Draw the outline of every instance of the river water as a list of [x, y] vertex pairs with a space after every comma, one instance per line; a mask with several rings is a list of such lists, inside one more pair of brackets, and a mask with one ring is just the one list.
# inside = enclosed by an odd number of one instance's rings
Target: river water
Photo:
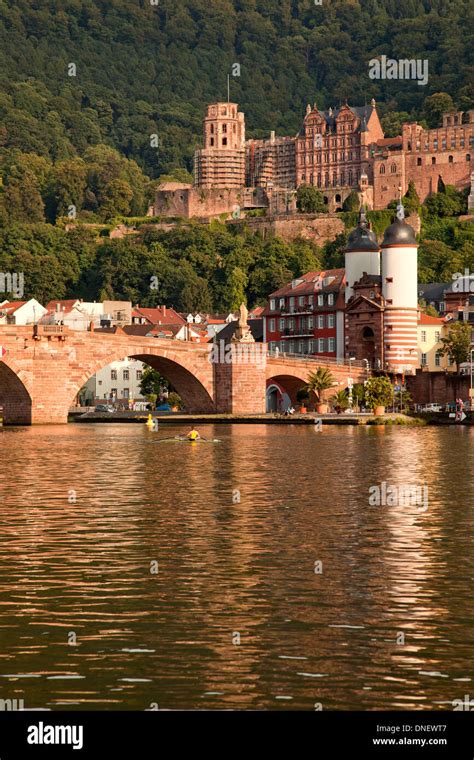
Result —
[[[156, 434], [137, 424], [72, 424], [63, 426], [2, 429], [0, 475], [0, 699], [23, 699], [26, 708], [61, 709], [316, 709], [451, 709], [452, 700], [474, 693], [474, 638], [472, 593], [474, 574], [474, 428], [361, 428], [260, 425], [205, 426], [202, 433], [222, 439], [219, 444], [159, 444], [156, 440], [185, 430], [166, 424]], [[429, 505], [370, 506], [368, 489], [382, 483], [427, 486]]]

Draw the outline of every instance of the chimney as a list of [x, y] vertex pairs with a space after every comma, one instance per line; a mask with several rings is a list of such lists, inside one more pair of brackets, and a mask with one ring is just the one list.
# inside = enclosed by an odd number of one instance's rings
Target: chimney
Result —
[[162, 309], [163, 316], [166, 316], [166, 306], [164, 305], [161, 307]]

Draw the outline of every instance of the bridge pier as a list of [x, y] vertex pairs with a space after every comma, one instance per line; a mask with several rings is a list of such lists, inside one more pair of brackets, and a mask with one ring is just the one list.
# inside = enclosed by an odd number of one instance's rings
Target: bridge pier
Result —
[[215, 344], [217, 361], [213, 362], [214, 368], [215, 407], [216, 413], [239, 414], [265, 414], [266, 394], [266, 344], [256, 343], [234, 343], [228, 344], [220, 343]]

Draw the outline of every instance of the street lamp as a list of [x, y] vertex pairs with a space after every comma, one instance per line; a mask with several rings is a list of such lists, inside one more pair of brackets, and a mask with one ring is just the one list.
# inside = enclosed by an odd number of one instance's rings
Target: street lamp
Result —
[[352, 397], [353, 382], [351, 370], [351, 361], [355, 361], [355, 357], [349, 357], [349, 371], [348, 386], [349, 390], [348, 397], [350, 411], [352, 412], [353, 406], [353, 395]]

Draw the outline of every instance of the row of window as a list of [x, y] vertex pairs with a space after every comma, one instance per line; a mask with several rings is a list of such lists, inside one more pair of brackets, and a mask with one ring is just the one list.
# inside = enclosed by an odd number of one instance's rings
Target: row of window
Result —
[[[354, 161], [359, 160], [360, 156], [359, 151], [351, 151], [346, 153], [342, 152], [338, 154], [337, 153], [333, 154], [326, 152], [320, 153], [316, 152], [314, 156], [314, 163], [331, 163], [339, 161], [341, 162]], [[309, 153], [306, 160], [306, 154], [302, 154], [297, 161], [298, 165], [313, 164], [313, 153]]]
[[[311, 307], [315, 305], [314, 295], [310, 295], [308, 296], [290, 297], [288, 300], [288, 304], [286, 303], [287, 299], [283, 297], [278, 299], [272, 298], [270, 300], [270, 310], [275, 312], [277, 300], [278, 302], [278, 308], [283, 311], [288, 305], [289, 311], [293, 311], [296, 305], [300, 307], [306, 306]], [[330, 306], [335, 304], [335, 293], [330, 293], [326, 294], [320, 293], [317, 296], [317, 305], [322, 306], [326, 304]]]
[[[122, 372], [123, 380], [129, 380], [130, 378], [130, 374], [128, 369], [124, 369]], [[117, 380], [118, 378], [118, 371], [112, 368], [111, 373], [111, 380]], [[136, 370], [136, 379], [141, 381], [143, 373], [142, 370]]]
[[[421, 342], [426, 342], [427, 338], [427, 332], [423, 330], [421, 332]], [[440, 338], [441, 334], [440, 331], [435, 331], [435, 342], [438, 343], [440, 342]]]
[[[286, 329], [296, 329], [296, 322], [298, 321], [298, 327], [301, 331], [306, 329], [311, 330], [317, 327], [318, 329], [333, 328], [335, 327], [335, 314], [330, 314], [328, 315], [319, 315], [315, 317], [310, 316], [306, 318], [302, 317], [297, 320], [293, 318], [280, 318], [278, 321], [278, 330], [282, 331]], [[278, 320], [273, 319], [269, 319], [269, 332], [274, 333], [277, 321]]]
[[[430, 147], [429, 141], [425, 141], [424, 146], [424, 151], [434, 150], [438, 150], [439, 144], [438, 139], [434, 138], [432, 147]], [[457, 142], [455, 137], [452, 137], [450, 143], [450, 148], [457, 148]], [[465, 142], [464, 135], [460, 137], [459, 145], [460, 149], [465, 147]], [[441, 149], [447, 149], [447, 143], [446, 138], [442, 138], [441, 143]], [[474, 146], [474, 137], [472, 134], [469, 138], [469, 146], [472, 147]], [[421, 142], [417, 140], [415, 149], [417, 152], [421, 150]], [[412, 144], [408, 141], [408, 150], [412, 151]]]
[[[393, 162], [390, 167], [390, 172], [393, 174], [397, 173], [397, 165]], [[380, 174], [384, 175], [386, 171], [385, 165], [383, 163], [380, 167]], [[450, 154], [447, 162], [451, 164], [454, 163], [454, 157]], [[471, 158], [471, 154], [466, 154], [465, 158], [466, 162], [470, 162]], [[417, 160], [417, 165], [421, 167], [423, 162], [420, 156]], [[434, 165], [436, 164], [436, 157], [432, 155], [431, 160], [431, 164]]]
[[321, 353], [335, 353], [336, 349], [336, 338], [321, 338], [316, 340], [284, 341], [270, 342], [269, 347], [271, 352], [275, 352], [277, 350], [286, 353], [310, 354]]
[[[347, 183], [345, 174], [342, 172], [339, 179], [336, 173], [333, 174], [332, 185], [334, 187], [338, 187], [347, 185], [352, 186], [354, 182], [353, 172], [349, 172], [347, 176]], [[316, 180], [316, 187], [330, 187], [331, 185], [329, 174], [325, 174], [324, 186], [322, 183], [322, 178], [321, 174], [318, 174]], [[302, 181], [309, 184], [314, 185], [314, 176], [312, 173], [309, 175], [302, 175]]]
[[[339, 137], [329, 136], [318, 131], [307, 127], [305, 131], [305, 136], [313, 137], [319, 141], [320, 140], [324, 141], [327, 145], [331, 145], [333, 147], [343, 147], [348, 142], [349, 145], [356, 144], [356, 138], [351, 136], [348, 137], [345, 135]], [[297, 141], [297, 145], [304, 147], [304, 142], [302, 140]], [[311, 145], [311, 141], [307, 141], [306, 144], [309, 149]]]
[[[421, 366], [428, 366], [428, 355], [425, 353], [421, 353]], [[442, 354], [440, 352], [436, 352], [435, 357], [435, 366], [440, 367], [441, 363]], [[452, 366], [453, 362], [453, 358], [448, 355], [448, 366]]]

